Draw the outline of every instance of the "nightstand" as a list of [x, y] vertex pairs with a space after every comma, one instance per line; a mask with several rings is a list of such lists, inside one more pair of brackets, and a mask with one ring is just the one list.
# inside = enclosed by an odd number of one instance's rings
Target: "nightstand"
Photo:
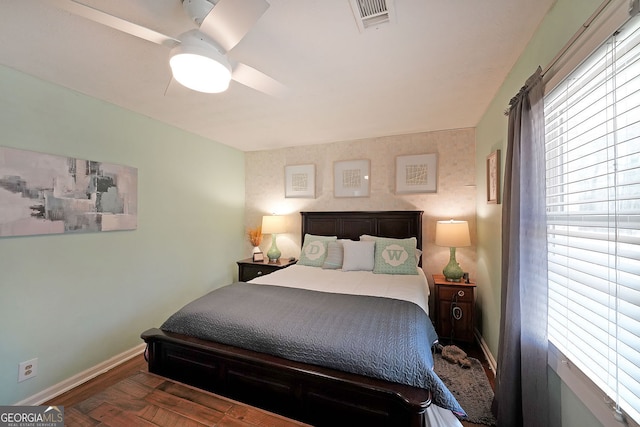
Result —
[[475, 282], [468, 283], [460, 282], [448, 282], [443, 275], [433, 275], [435, 290], [435, 312], [436, 330], [440, 339], [449, 339], [468, 342], [473, 342], [474, 338], [475, 324]]
[[280, 269], [288, 267], [296, 263], [296, 259], [292, 261], [288, 258], [280, 258], [276, 263], [269, 263], [268, 261], [260, 262], [254, 262], [251, 257], [237, 262], [239, 270], [239, 281], [244, 282], [251, 280], [257, 277], [269, 274]]

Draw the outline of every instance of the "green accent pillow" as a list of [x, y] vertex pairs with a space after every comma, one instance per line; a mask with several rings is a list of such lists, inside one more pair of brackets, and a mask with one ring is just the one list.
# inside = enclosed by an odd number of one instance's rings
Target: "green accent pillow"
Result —
[[417, 275], [416, 249], [417, 241], [415, 237], [404, 239], [399, 239], [375, 237], [375, 260], [373, 272], [380, 274], [394, 274]]
[[327, 248], [328, 242], [337, 240], [337, 236], [318, 236], [309, 234], [305, 234], [303, 246], [298, 264], [303, 265], [317, 267], [322, 267], [323, 264], [327, 255]]
[[[377, 239], [382, 238], [377, 236], [367, 235], [366, 234], [364, 235], [359, 236], [359, 240], [364, 241], [374, 241]], [[416, 259], [416, 265], [420, 264], [422, 254], [422, 250], [421, 250], [416, 247], [414, 251]], [[416, 241], [416, 246], [417, 244], [417, 239]]]

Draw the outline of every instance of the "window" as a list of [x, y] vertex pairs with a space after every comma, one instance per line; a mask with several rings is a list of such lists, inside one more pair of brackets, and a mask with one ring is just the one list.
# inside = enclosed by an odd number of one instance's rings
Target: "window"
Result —
[[548, 316], [549, 341], [554, 345], [636, 423], [640, 423], [640, 18], [631, 20], [550, 92], [545, 97], [545, 120], [548, 262], [549, 305]]

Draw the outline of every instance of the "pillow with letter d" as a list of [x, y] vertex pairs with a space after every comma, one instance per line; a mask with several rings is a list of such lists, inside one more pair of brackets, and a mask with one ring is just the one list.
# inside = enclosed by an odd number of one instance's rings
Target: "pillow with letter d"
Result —
[[303, 246], [298, 264], [302, 265], [318, 267], [322, 267], [327, 254], [327, 248], [328, 242], [337, 240], [337, 236], [318, 236], [305, 233]]

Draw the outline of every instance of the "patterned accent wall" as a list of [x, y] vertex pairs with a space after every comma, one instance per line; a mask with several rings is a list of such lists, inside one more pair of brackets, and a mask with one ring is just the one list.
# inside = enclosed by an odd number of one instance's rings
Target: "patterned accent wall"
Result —
[[[475, 129], [462, 129], [393, 136], [245, 153], [246, 165], [246, 186], [245, 227], [254, 227], [260, 224], [262, 215], [275, 213], [287, 215], [287, 232], [278, 236], [277, 243], [283, 257], [300, 256], [300, 211], [363, 210], [423, 210], [423, 268], [428, 276], [440, 273], [448, 261], [449, 249], [433, 245], [436, 221], [450, 218], [469, 221], [472, 246], [458, 249], [456, 257], [463, 269], [475, 278], [476, 268], [476, 194]], [[395, 194], [395, 180], [396, 156], [438, 153], [437, 193]], [[335, 198], [333, 194], [333, 165], [336, 161], [370, 159], [370, 197], [346, 198]], [[285, 198], [285, 165], [316, 164], [316, 198]], [[271, 244], [271, 236], [264, 236], [261, 246], [265, 253]], [[250, 257], [251, 247], [247, 239], [246, 244], [246, 255]]]

